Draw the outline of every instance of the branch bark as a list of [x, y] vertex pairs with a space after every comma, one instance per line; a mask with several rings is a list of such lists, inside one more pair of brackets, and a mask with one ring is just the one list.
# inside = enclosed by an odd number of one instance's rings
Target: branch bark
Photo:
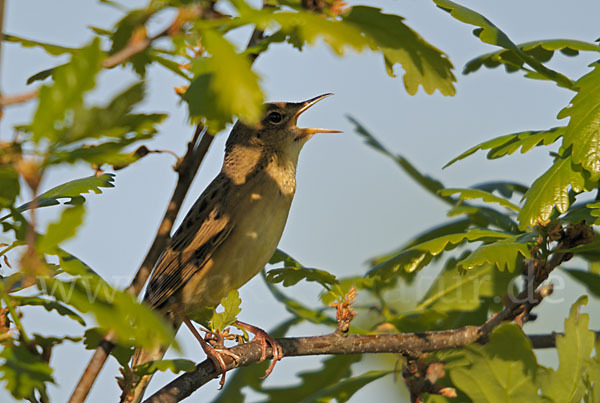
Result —
[[[463, 347], [478, 341], [480, 327], [474, 326], [467, 326], [460, 329], [434, 332], [343, 336], [336, 333], [320, 336], [276, 339], [280, 344], [286, 357], [332, 354], [393, 353], [399, 354], [412, 355], [416, 352], [423, 353]], [[219, 374], [211, 360], [206, 360], [197, 365], [194, 371], [183, 374], [148, 398], [144, 403], [172, 403], [180, 401], [211, 380], [218, 378]], [[239, 366], [246, 366], [259, 362], [262, 350], [259, 342], [252, 342], [232, 347], [230, 351], [240, 357]], [[534, 348], [548, 348], [555, 347], [555, 340], [558, 333], [528, 336]], [[228, 370], [236, 368], [234, 361], [229, 357], [224, 357]], [[267, 359], [272, 359], [272, 351], [269, 347], [267, 351]], [[596, 335], [600, 338], [600, 332], [596, 330]]]

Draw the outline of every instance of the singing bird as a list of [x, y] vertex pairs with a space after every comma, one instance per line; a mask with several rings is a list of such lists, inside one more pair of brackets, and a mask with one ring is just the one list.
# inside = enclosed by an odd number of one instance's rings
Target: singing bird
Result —
[[[324, 94], [300, 103], [279, 102], [265, 104], [263, 119], [254, 127], [239, 121], [235, 124], [227, 140], [224, 161], [220, 172], [199, 197], [174, 234], [169, 247], [164, 251], [151, 276], [144, 299], [146, 303], [159, 312], [178, 329], [182, 322], [193, 332], [207, 355], [224, 374], [223, 355], [234, 355], [225, 349], [214, 349], [206, 343], [189, 320], [205, 322], [207, 309], [213, 308], [232, 290], [239, 288], [262, 270], [273, 254], [281, 238], [296, 189], [296, 170], [299, 154], [304, 145], [315, 133], [340, 133], [336, 130], [297, 127], [297, 118], [315, 103], [333, 94]], [[263, 360], [268, 342], [273, 349], [273, 361], [267, 373], [282, 356], [280, 348], [264, 331], [238, 321], [239, 326], [251, 331], [263, 345]], [[132, 367], [153, 360], [161, 359], [167, 347], [158, 347], [152, 351], [138, 350], [133, 356]], [[142, 379], [132, 395], [124, 396], [124, 400], [139, 401], [150, 379], [148, 375]]]

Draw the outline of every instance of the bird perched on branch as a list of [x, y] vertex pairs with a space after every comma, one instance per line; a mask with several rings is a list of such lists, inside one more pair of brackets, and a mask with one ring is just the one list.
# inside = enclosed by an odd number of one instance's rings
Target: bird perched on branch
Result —
[[[298, 117], [315, 103], [333, 94], [325, 94], [300, 103], [266, 103], [263, 120], [253, 128], [239, 121], [235, 124], [227, 141], [224, 161], [221, 171], [196, 201], [175, 233], [168, 249], [164, 251], [150, 278], [144, 301], [168, 319], [177, 330], [183, 322], [194, 333], [206, 354], [224, 375], [226, 369], [222, 355], [234, 355], [226, 349], [213, 349], [200, 335], [190, 320], [205, 322], [207, 310], [215, 307], [230, 291], [240, 287], [261, 271], [275, 251], [283, 232], [296, 187], [295, 175], [299, 153], [306, 142], [316, 133], [340, 133], [336, 130], [296, 127]], [[263, 360], [269, 343], [273, 350], [273, 361], [266, 374], [282, 356], [281, 349], [264, 331], [238, 321], [237, 325], [255, 334], [254, 340], [260, 340], [263, 347]], [[131, 367], [153, 360], [161, 359], [168, 347], [164, 346], [151, 350], [136, 350]], [[132, 394], [124, 395], [123, 401], [140, 401], [151, 376], [144, 376]]]

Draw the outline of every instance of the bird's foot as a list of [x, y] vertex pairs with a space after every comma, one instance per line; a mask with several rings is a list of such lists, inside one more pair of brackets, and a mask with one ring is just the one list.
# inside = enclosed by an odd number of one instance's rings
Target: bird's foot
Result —
[[260, 341], [262, 348], [261, 358], [258, 362], [265, 361], [267, 349], [271, 345], [273, 358], [271, 363], [265, 374], [262, 378], [263, 379], [270, 375], [276, 363], [284, 357], [283, 351], [281, 345], [265, 331], [257, 327], [240, 321], [236, 321], [235, 325], [245, 330], [254, 334], [255, 336], [251, 341]]
[[219, 389], [222, 389], [225, 383], [226, 373], [228, 369], [224, 359], [225, 355], [229, 357], [234, 361], [234, 366], [237, 367], [240, 361], [240, 357], [223, 346], [213, 347], [203, 338], [188, 318], [184, 318], [183, 320], [186, 325], [199, 342], [204, 352], [213, 363], [218, 373], [222, 374], [219, 384], [220, 385]]
[[240, 361], [240, 357], [226, 348], [217, 348], [211, 347], [208, 343], [204, 342], [204, 344], [200, 343], [204, 351], [207, 356], [213, 363], [218, 371], [222, 374], [219, 383], [220, 386], [219, 389], [222, 389], [225, 383], [226, 373], [227, 369], [227, 365], [224, 360], [224, 357], [227, 356], [231, 358], [234, 362], [236, 367], [238, 366]]

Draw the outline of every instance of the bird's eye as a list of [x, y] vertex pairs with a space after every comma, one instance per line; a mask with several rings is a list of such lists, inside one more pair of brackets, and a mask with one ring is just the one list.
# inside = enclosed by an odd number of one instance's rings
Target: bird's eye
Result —
[[280, 123], [282, 120], [282, 116], [280, 113], [276, 112], [272, 112], [268, 114], [267, 119], [269, 122], [274, 123]]

